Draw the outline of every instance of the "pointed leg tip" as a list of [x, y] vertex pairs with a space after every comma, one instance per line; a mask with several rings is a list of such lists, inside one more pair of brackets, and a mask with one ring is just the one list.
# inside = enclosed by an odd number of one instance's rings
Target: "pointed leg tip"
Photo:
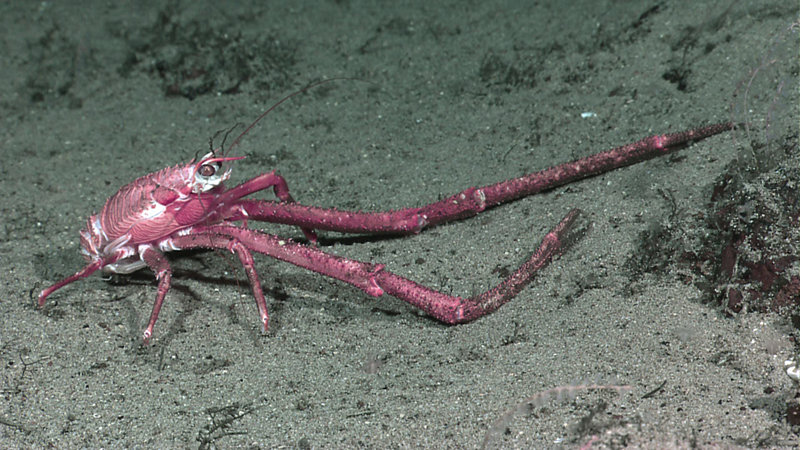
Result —
[[42, 308], [45, 304], [47, 298], [50, 294], [52, 292], [48, 292], [49, 288], [41, 291], [38, 296], [37, 302], [37, 306], [38, 308]]
[[261, 318], [262, 324], [261, 330], [262, 334], [267, 334], [267, 333], [269, 329], [269, 316], [265, 316]]
[[147, 347], [150, 343], [152, 336], [152, 329], [149, 328], [144, 331], [142, 338], [143, 338], [143, 345]]

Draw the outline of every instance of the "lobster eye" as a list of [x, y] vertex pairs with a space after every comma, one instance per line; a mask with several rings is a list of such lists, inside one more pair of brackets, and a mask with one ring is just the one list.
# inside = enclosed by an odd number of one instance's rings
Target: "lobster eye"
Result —
[[215, 175], [217, 171], [218, 167], [216, 164], [205, 164], [199, 167], [198, 174], [204, 177], [210, 177]]

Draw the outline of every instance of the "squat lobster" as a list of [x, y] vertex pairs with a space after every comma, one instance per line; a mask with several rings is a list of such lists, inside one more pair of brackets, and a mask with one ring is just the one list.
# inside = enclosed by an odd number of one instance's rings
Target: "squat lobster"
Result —
[[[223, 183], [230, 177], [231, 169], [222, 171], [222, 164], [244, 158], [226, 156], [257, 123], [279, 105], [304, 89], [282, 99], [262, 114], [236, 138], [226, 150], [221, 146], [198, 160], [168, 168], [144, 176], [123, 187], [107, 201], [99, 214], [91, 216], [81, 234], [82, 252], [88, 263], [83, 269], [43, 290], [38, 296], [38, 306], [42, 308], [48, 296], [61, 287], [88, 276], [98, 270], [116, 273], [131, 273], [146, 266], [153, 270], [159, 282], [157, 296], [143, 337], [145, 344], [149, 342], [163, 302], [171, 284], [171, 268], [163, 252], [197, 248], [229, 249], [238, 256], [249, 279], [264, 331], [268, 328], [269, 317], [263, 292], [251, 252], [255, 251], [348, 283], [375, 297], [388, 294], [414, 305], [442, 322], [453, 324], [468, 322], [492, 312], [514, 297], [550, 259], [564, 248], [579, 212], [574, 208], [546, 235], [537, 250], [512, 274], [495, 287], [474, 297], [464, 298], [447, 295], [387, 271], [382, 264], [367, 263], [327, 254], [315, 247], [247, 228], [247, 221], [255, 220], [299, 226], [309, 241], [316, 243], [315, 229], [351, 233], [413, 234], [433, 225], [474, 216], [487, 208], [577, 180], [668, 153], [694, 141], [733, 129], [731, 122], [701, 127], [678, 133], [651, 136], [637, 142], [519, 177], [482, 187], [472, 187], [440, 201], [420, 207], [381, 212], [360, 212], [326, 209], [294, 203], [284, 179], [273, 171], [258, 176], [226, 191]], [[243, 197], [272, 187], [279, 201], [251, 200]]]

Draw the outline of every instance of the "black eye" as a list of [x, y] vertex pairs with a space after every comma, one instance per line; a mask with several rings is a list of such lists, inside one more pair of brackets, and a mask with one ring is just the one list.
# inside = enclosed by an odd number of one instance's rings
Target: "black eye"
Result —
[[209, 177], [214, 176], [217, 170], [217, 165], [207, 164], [201, 166], [198, 172], [201, 176], [205, 177]]

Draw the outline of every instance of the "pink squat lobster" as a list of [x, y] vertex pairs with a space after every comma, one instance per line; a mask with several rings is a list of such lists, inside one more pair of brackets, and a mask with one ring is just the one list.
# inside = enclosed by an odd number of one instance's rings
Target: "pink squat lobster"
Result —
[[[100, 269], [106, 272], [129, 273], [147, 267], [154, 271], [159, 283], [155, 303], [143, 336], [145, 344], [149, 342], [164, 299], [171, 285], [171, 268], [163, 252], [197, 248], [228, 249], [237, 255], [249, 279], [264, 331], [268, 328], [269, 318], [265, 299], [251, 252], [255, 251], [348, 283], [375, 297], [388, 294], [414, 305], [442, 322], [453, 324], [468, 322], [492, 312], [514, 297], [551, 258], [563, 249], [580, 210], [572, 209], [544, 238], [538, 249], [512, 274], [495, 287], [474, 297], [464, 298], [447, 295], [387, 271], [383, 264], [367, 263], [327, 254], [315, 247], [247, 228], [247, 220], [258, 220], [299, 226], [309, 241], [316, 243], [315, 229], [352, 233], [413, 234], [431, 226], [476, 215], [487, 208], [577, 180], [664, 154], [701, 139], [732, 129], [733, 123], [720, 123], [678, 133], [651, 136], [637, 142], [485, 187], [472, 187], [443, 200], [420, 207], [381, 212], [342, 211], [302, 205], [294, 202], [284, 179], [274, 171], [258, 176], [226, 191], [223, 183], [230, 177], [231, 169], [223, 170], [223, 163], [244, 158], [226, 156], [259, 121], [279, 105], [304, 89], [284, 98], [264, 112], [233, 141], [226, 151], [222, 146], [202, 158], [146, 175], [124, 186], [107, 200], [100, 213], [89, 218], [81, 234], [82, 252], [88, 263], [83, 269], [43, 290], [38, 297], [39, 308], [53, 292]], [[244, 199], [249, 195], [271, 187], [279, 201]]]

